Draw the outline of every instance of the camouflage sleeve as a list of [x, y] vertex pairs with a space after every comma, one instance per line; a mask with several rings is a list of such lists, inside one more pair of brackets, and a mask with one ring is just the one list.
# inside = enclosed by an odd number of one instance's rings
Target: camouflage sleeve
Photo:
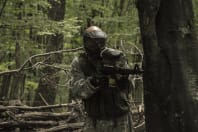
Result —
[[[131, 103], [133, 99], [132, 98], [132, 89], [134, 89], [134, 80], [132, 79], [133, 77], [133, 75], [119, 75], [116, 77], [120, 78], [125, 77], [123, 78], [127, 77], [129, 82], [129, 89], [128, 98]], [[119, 59], [116, 64], [117, 67], [128, 68], [130, 68], [128, 64], [128, 63], [127, 59], [125, 55], [122, 55]]]
[[71, 66], [72, 66], [71, 71], [71, 75], [72, 77], [70, 83], [70, 90], [72, 98], [85, 99], [89, 98], [92, 95], [97, 91], [98, 87], [94, 87], [90, 82], [90, 78], [92, 77], [85, 77], [80, 67], [78, 58], [75, 58], [72, 63]]

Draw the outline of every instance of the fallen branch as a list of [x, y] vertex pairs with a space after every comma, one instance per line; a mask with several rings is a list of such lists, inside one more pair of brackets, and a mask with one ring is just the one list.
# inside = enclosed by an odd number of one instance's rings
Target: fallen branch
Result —
[[72, 103], [68, 104], [58, 104], [54, 105], [42, 106], [35, 107], [25, 106], [0, 106], [0, 112], [3, 112], [9, 110], [16, 109], [20, 111], [38, 111], [51, 109], [65, 107], [70, 107], [75, 106], [75, 103]]
[[19, 114], [15, 115], [16, 118], [19, 118], [25, 120], [64, 120], [68, 118], [70, 116], [72, 116], [72, 113], [70, 112], [54, 113], [50, 112], [31, 112], [27, 113]]
[[142, 122], [142, 123], [135, 127], [134, 126], [135, 131], [140, 132], [144, 131], [145, 129], [145, 122]]
[[78, 47], [80, 48], [70, 49], [63, 50], [48, 52], [49, 53], [37, 54], [32, 56], [27, 59], [20, 68], [13, 70], [6, 71], [2, 72], [0, 72], [0, 76], [3, 75], [12, 73], [16, 73], [21, 72], [24, 68], [25, 70], [25, 66], [30, 63], [32, 63], [32, 60], [38, 57], [48, 56], [54, 54], [58, 54], [66, 52], [74, 52], [84, 49], [82, 47]]
[[58, 122], [54, 121], [9, 121], [5, 122], [0, 122], [0, 129], [9, 128], [19, 127], [20, 128], [39, 128], [43, 127], [46, 128], [54, 126], [57, 126], [58, 124]]

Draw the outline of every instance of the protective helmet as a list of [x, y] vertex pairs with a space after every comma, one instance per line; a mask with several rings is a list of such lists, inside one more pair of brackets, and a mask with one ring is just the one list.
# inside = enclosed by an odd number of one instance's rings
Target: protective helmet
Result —
[[88, 55], [92, 57], [99, 57], [101, 51], [105, 48], [105, 44], [107, 36], [106, 33], [102, 31], [99, 27], [95, 26], [90, 26], [92, 27], [88, 27], [85, 31], [83, 37], [83, 41], [85, 50]]

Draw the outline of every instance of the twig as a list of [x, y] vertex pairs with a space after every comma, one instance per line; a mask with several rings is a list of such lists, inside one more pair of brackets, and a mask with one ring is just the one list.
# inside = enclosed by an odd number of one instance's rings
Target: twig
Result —
[[39, 127], [39, 128], [43, 127], [47, 127], [54, 126], [58, 125], [58, 122], [54, 121], [17, 121], [19, 122], [13, 121], [9, 121], [7, 122], [0, 122], [0, 126], [1, 130], [3, 128], [15, 127], [26, 128], [30, 128], [28, 127], [32, 128]]
[[19, 121], [18, 120], [15, 116], [11, 111], [6, 111], [5, 113], [11, 118], [15, 121]]
[[20, 72], [25, 66], [28, 62], [37, 57], [47, 56], [50, 55], [55, 54], [59, 54], [65, 52], [75, 52], [83, 49], [84, 48], [80, 47], [75, 49], [70, 49], [64, 50], [54, 51], [46, 53], [34, 55], [32, 56], [27, 60], [25, 62], [19, 69]]
[[40, 92], [39, 95], [42, 100], [45, 104], [46, 106], [50, 106], [49, 105], [48, 103], [42, 95]]
[[[42, 95], [41, 93], [38, 93], [40, 97], [46, 106], [50, 106], [49, 105], [48, 103]], [[50, 109], [51, 112], [54, 112], [53, 109]]]
[[24, 68], [25, 70], [25, 66], [29, 63], [31, 63], [32, 59], [34, 59], [38, 57], [41, 57], [50, 55], [54, 54], [58, 54], [66, 52], [74, 52], [84, 49], [81, 47], [73, 49], [62, 50], [50, 52], [41, 54], [37, 54], [32, 56], [27, 59], [19, 69], [12, 70], [1, 72], [0, 71], [0, 76], [3, 75], [12, 73], [16, 73], [21, 72]]
[[129, 42], [132, 46], [136, 48], [137, 52], [138, 51], [142, 58], [143, 60], [143, 52], [134, 44], [130, 42]]
[[145, 129], [145, 122], [142, 122], [142, 123], [134, 127], [134, 128], [136, 131], [140, 131]]

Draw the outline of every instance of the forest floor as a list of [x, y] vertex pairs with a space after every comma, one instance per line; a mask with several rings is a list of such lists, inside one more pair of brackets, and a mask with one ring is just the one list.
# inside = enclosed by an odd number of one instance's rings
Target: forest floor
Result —
[[[9, 106], [0, 105], [0, 131], [7, 132], [39, 132], [82, 132], [82, 129], [84, 125], [84, 120], [86, 115], [84, 113], [82, 107], [82, 105], [78, 103], [70, 103], [66, 104], [61, 104], [44, 106], [32, 107], [24, 105], [17, 106], [13, 106], [9, 105]], [[132, 111], [133, 122], [136, 132], [144, 132], [145, 123], [144, 120], [144, 111], [137, 111], [139, 110], [134, 108]]]

